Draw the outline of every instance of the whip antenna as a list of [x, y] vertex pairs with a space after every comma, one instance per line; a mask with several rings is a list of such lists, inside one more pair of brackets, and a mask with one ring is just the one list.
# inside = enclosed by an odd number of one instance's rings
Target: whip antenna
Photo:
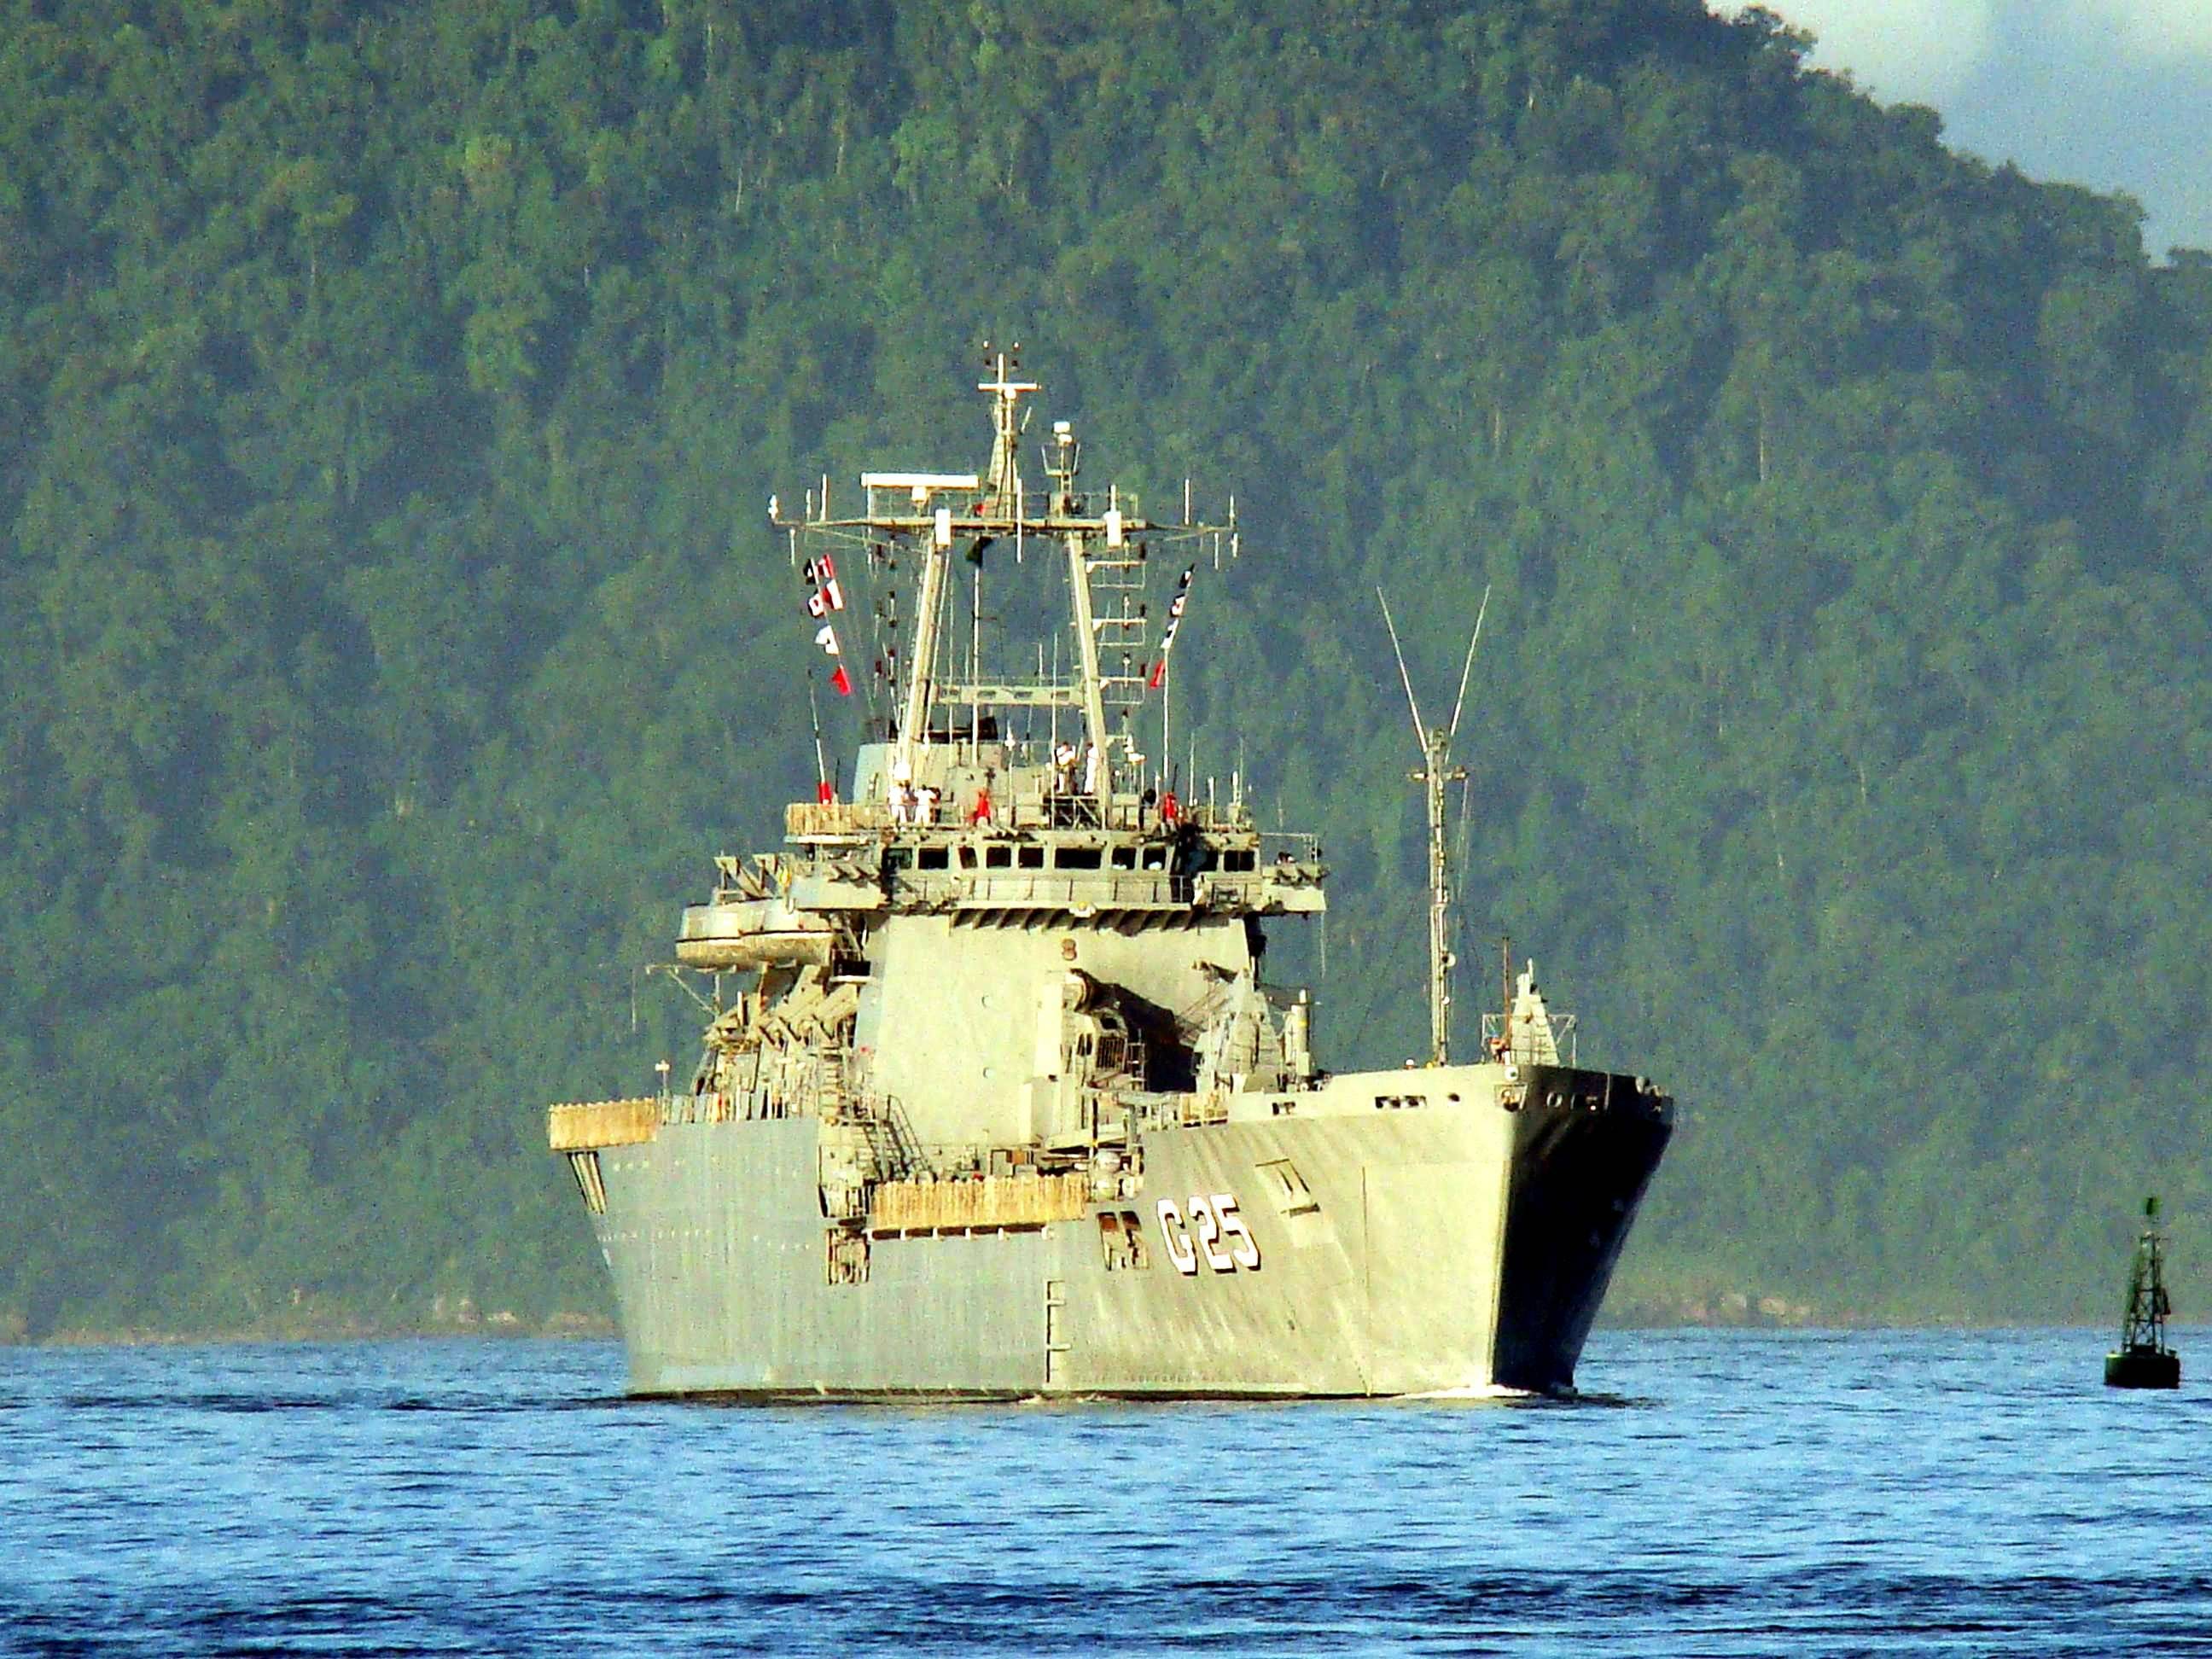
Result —
[[1464, 710], [1464, 702], [1490, 593], [1487, 585], [1469, 644], [1449, 726], [1430, 728], [1424, 724], [1385, 592], [1378, 585], [1376, 592], [1396, 659], [1423, 762], [1422, 767], [1410, 774], [1411, 781], [1425, 785], [1429, 854], [1429, 939], [1431, 1047], [1430, 1064], [1439, 1067], [1449, 1064], [1451, 971], [1456, 962], [1450, 945], [1450, 851], [1446, 830], [1445, 791], [1449, 783], [1467, 781], [1466, 769], [1450, 763], [1449, 747]]
[[1479, 608], [1478, 616], [1470, 640], [1448, 735], [1455, 736], [1464, 706], [1464, 700], [1491, 592], [1490, 585], [1486, 584]]
[[1425, 743], [1425, 727], [1422, 722], [1409, 674], [1383, 589], [1378, 585], [1376, 591], [1408, 702], [1418, 743]]

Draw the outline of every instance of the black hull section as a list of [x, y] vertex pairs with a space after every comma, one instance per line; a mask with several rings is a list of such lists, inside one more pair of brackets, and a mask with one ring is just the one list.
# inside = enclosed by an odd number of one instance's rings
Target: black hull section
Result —
[[1509, 1181], [1493, 1374], [1499, 1385], [1546, 1393], [1571, 1389], [1574, 1369], [1638, 1208], [1672, 1133], [1672, 1113], [1654, 1110], [1635, 1079], [1626, 1076], [1535, 1067], [1516, 1123]]

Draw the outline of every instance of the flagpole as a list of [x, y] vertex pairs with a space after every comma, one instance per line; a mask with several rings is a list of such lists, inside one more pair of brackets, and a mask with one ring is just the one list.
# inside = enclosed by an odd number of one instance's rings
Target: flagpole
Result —
[[811, 719], [817, 766], [817, 801], [827, 800], [833, 793], [830, 788], [825, 750], [820, 725], [816, 690], [810, 673], [807, 678]]
[[969, 752], [971, 763], [980, 763], [981, 752], [980, 725], [981, 639], [983, 614], [981, 593], [983, 574], [980, 543], [975, 550], [971, 611], [971, 635], [969, 678], [970, 685], [970, 722]]
[[1195, 570], [1194, 564], [1184, 570], [1169, 607], [1166, 623], [1160, 640], [1158, 661], [1148, 678], [1147, 689], [1160, 691], [1162, 714], [1161, 766], [1164, 781], [1167, 771], [1170, 746], [1168, 668], [1172, 648], [1180, 629]]
[[1171, 689], [1169, 680], [1164, 673], [1161, 687], [1161, 738], [1159, 765], [1160, 787], [1164, 790], [1170, 753], [1170, 702]]

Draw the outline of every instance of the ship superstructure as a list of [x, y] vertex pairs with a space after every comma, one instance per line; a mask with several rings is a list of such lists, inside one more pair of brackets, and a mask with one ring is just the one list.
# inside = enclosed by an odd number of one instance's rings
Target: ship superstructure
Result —
[[[1309, 994], [1265, 977], [1266, 925], [1322, 913], [1328, 872], [1313, 836], [1259, 832], [1242, 796], [1180, 801], [1153, 711], [1191, 571], [1237, 553], [1236, 519], [1153, 518], [1115, 489], [1086, 490], [1071, 426], [1055, 422], [1031, 489], [1019, 464], [1029, 383], [1003, 355], [979, 388], [993, 403], [992, 455], [982, 471], [864, 472], [855, 512], [833, 513], [829, 480], [779, 524], [843, 676], [847, 581], [878, 589], [879, 711], [848, 783], [787, 807], [782, 851], [718, 860], [712, 896], [684, 910], [676, 961], [706, 982], [704, 1053], [688, 1089], [553, 1108], [549, 1139], [570, 1164], [614, 1279], [637, 1393], [738, 1395], [1400, 1394], [1482, 1388], [1564, 1389], [1672, 1121], [1671, 1103], [1646, 1081], [1565, 1061], [1530, 969], [1477, 1062], [1333, 1075], [1312, 1054]], [[1067, 613], [1028, 674], [989, 672], [986, 567], [1059, 586]], [[1148, 572], [1182, 567], [1176, 603], [1156, 617], [1143, 596]]]

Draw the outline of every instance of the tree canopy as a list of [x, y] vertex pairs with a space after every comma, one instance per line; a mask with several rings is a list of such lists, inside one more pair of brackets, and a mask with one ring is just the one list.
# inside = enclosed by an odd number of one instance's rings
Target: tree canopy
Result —
[[1238, 494], [1249, 556], [1200, 599], [1176, 659], [1177, 719], [1214, 770], [1243, 766], [1267, 814], [1321, 830], [1336, 876], [1317, 1042], [1333, 1064], [1391, 1063], [1421, 1048], [1422, 829], [1375, 585], [1388, 585], [1424, 680], [1451, 675], [1479, 595], [1492, 592], [1472, 709], [1463, 955], [1507, 931], [1583, 1023], [1583, 1057], [1660, 1079], [1685, 1115], [1622, 1273], [1627, 1304], [1695, 1312], [1732, 1295], [1827, 1317], [2101, 1317], [2117, 1300], [2127, 1218], [2153, 1187], [2179, 1219], [2178, 1304], [2212, 1304], [2205, 1110], [2212, 511], [2212, 258], [2146, 259], [2136, 205], [1949, 152], [1931, 111], [1884, 107], [1802, 61], [1807, 41], [1757, 9], [1725, 21], [1692, 0], [905, 1], [0, 0], [1, 872], [15, 901], [0, 923], [0, 1322], [11, 1328], [266, 1324], [303, 1305], [403, 1322], [468, 1299], [529, 1320], [605, 1303], [580, 1207], [540, 1137], [546, 1102], [636, 1088], [688, 1046], [689, 1006], [640, 980], [717, 852], [765, 844], [808, 779], [805, 639], [761, 502], [896, 453], [936, 465], [967, 420], [975, 342], [1014, 335], [1104, 470], [1141, 493], [1196, 472]]

